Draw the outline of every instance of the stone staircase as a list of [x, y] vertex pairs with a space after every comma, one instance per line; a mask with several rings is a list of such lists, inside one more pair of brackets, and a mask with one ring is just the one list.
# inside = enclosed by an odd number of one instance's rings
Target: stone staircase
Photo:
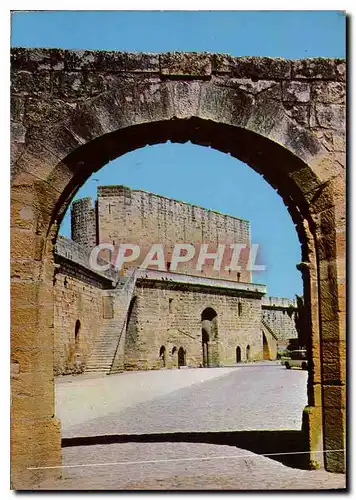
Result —
[[[101, 328], [100, 335], [95, 344], [86, 366], [85, 372], [91, 372], [104, 373], [108, 374], [113, 373], [113, 366], [116, 357], [120, 351], [123, 359], [126, 328], [130, 303], [134, 293], [136, 281], [136, 269], [130, 277], [120, 280], [114, 292], [115, 298], [114, 319], [103, 319]], [[115, 364], [115, 371], [120, 371], [120, 367], [117, 361]]]

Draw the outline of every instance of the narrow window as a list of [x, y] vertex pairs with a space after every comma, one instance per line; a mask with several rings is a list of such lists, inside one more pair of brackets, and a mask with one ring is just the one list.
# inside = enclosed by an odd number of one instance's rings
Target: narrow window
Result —
[[113, 298], [112, 296], [104, 296], [102, 297], [103, 315], [103, 319], [113, 319], [114, 317]]
[[240, 282], [241, 274], [239, 271], [237, 274], [237, 281]]
[[240, 301], [238, 304], [238, 316], [241, 316], [242, 312], [242, 304]]
[[173, 311], [173, 299], [171, 298], [169, 298], [169, 313], [172, 313]]
[[75, 348], [77, 349], [79, 345], [79, 334], [81, 326], [80, 320], [77, 320], [75, 324]]

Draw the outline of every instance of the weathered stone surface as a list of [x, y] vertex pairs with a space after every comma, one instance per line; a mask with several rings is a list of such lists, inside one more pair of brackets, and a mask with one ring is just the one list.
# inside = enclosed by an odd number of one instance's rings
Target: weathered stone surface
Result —
[[105, 51], [95, 51], [78, 50], [74, 51], [64, 51], [64, 66], [65, 70], [70, 72], [73, 71], [103, 71], [118, 72], [125, 71], [126, 67], [126, 54], [121, 52]]
[[26, 131], [26, 129], [21, 123], [11, 122], [11, 140], [17, 143], [25, 143]]
[[11, 80], [11, 91], [14, 95], [25, 96], [30, 95], [35, 96], [42, 95], [50, 95], [52, 86], [51, 79], [51, 74], [48, 70], [40, 73], [34, 73], [27, 71], [20, 70], [18, 71], [12, 71]]
[[160, 69], [160, 59], [158, 54], [140, 53], [128, 53], [126, 61], [126, 71], [130, 72], [151, 73], [159, 73]]
[[315, 59], [303, 59], [292, 62], [292, 79], [306, 79], [337, 80], [345, 80], [345, 60], [339, 59], [313, 58]]
[[55, 97], [66, 98], [79, 98], [83, 97], [94, 96], [106, 90], [106, 85], [104, 75], [91, 72], [75, 72], [56, 72], [53, 76], [53, 94]]
[[203, 78], [210, 77], [211, 73], [211, 61], [208, 54], [189, 53], [170, 52], [172, 53], [160, 54], [160, 62], [161, 74], [165, 76], [190, 76], [198, 78], [199, 77]]
[[234, 57], [223, 54], [214, 54], [212, 57], [212, 69], [213, 73], [230, 73], [235, 77], [258, 79], [265, 79], [274, 80], [289, 79], [291, 74], [291, 62], [287, 60], [283, 59], [263, 57]]
[[43, 99], [27, 97], [24, 115], [24, 123], [30, 125], [37, 125], [44, 126], [45, 124], [49, 126], [65, 119], [67, 115], [73, 112], [73, 106], [62, 100], [50, 98], [51, 99]]
[[284, 103], [284, 107], [287, 115], [294, 120], [304, 127], [308, 127], [309, 123], [309, 119], [310, 109], [309, 105], [301, 104], [293, 105], [295, 104]]
[[339, 82], [321, 81], [323, 82], [316, 82], [312, 84], [312, 97], [313, 101], [318, 102], [332, 104], [345, 104], [346, 96], [346, 84]]
[[24, 116], [25, 106], [25, 99], [26, 98], [13, 96], [10, 101], [11, 107], [11, 120], [15, 122], [22, 122]]
[[315, 108], [315, 117], [317, 125], [321, 127], [334, 129], [339, 130], [345, 130], [346, 122], [346, 111], [344, 106], [336, 104], [316, 104], [314, 110]]
[[305, 103], [310, 100], [310, 87], [309, 83], [299, 82], [292, 82], [282, 82], [283, 101], [294, 102], [300, 102]]
[[[272, 88], [278, 90], [280, 94], [280, 83], [273, 80], [258, 80], [256, 81], [250, 78], [235, 78], [228, 74], [221, 74], [223, 75], [213, 76], [212, 83], [217, 86], [238, 88], [251, 94], [256, 95], [264, 91]], [[273, 97], [276, 97], [275, 93]]]

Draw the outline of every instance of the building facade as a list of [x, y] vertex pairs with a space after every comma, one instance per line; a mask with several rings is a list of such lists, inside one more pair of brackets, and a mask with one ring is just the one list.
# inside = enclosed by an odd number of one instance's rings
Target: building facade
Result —
[[[55, 256], [57, 265], [55, 284], [55, 375], [87, 371], [113, 373], [123, 370], [155, 369], [189, 367], [233, 366], [241, 362], [276, 359], [278, 350], [285, 348], [291, 338], [297, 338], [294, 318], [296, 307], [295, 300], [266, 297], [267, 290], [264, 285], [252, 283], [251, 272], [248, 267], [250, 247], [250, 227], [247, 221], [154, 194], [121, 186], [103, 186], [98, 188], [97, 201], [86, 198], [73, 202], [71, 213], [72, 239], [58, 237]], [[136, 245], [140, 251], [135, 260], [125, 262], [120, 270], [114, 267], [112, 256], [122, 244]], [[102, 271], [93, 268], [90, 258], [93, 248], [102, 243], [112, 245], [113, 251], [104, 250], [99, 254], [102, 264], [112, 263]], [[193, 248], [191, 260], [183, 260], [175, 265], [175, 246], [188, 244]], [[152, 259], [147, 265], [147, 256], [156, 244], [163, 245], [164, 263]], [[236, 249], [233, 245], [240, 245], [238, 267], [232, 265], [233, 253]], [[202, 247], [205, 258], [199, 263]]]

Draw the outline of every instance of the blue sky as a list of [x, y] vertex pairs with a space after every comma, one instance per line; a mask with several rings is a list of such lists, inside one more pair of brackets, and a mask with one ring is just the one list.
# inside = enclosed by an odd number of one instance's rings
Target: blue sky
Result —
[[[236, 56], [269, 56], [291, 58], [320, 57], [345, 57], [345, 17], [342, 12], [330, 11], [199, 12], [81, 11], [19, 12], [12, 15], [12, 33], [11, 42], [14, 46], [161, 52], [168, 51], [203, 51], [227, 53]], [[254, 275], [254, 281], [267, 284], [269, 295], [289, 297], [302, 293], [300, 274], [295, 267], [300, 260], [300, 248], [294, 226], [280, 197], [262, 178], [246, 165], [231, 157], [210, 149], [190, 144], [168, 144], [145, 147], [118, 158], [93, 175], [75, 197], [91, 196], [95, 198], [97, 184], [122, 184], [172, 197], [247, 219], [251, 221], [252, 242], [261, 245], [259, 263], [267, 265], [267, 271]], [[65, 217], [60, 232], [69, 236], [70, 232], [69, 217]]]

